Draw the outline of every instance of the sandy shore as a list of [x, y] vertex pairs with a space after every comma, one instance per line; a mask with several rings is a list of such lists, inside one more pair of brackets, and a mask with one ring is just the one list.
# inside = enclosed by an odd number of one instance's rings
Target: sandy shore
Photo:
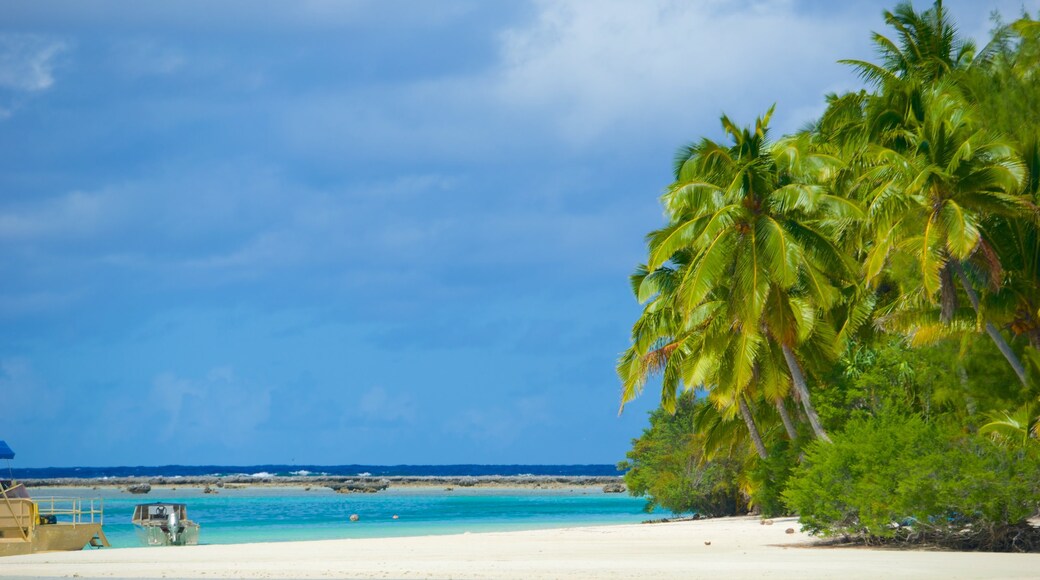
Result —
[[787, 527], [798, 527], [794, 519], [777, 519], [770, 527], [753, 518], [732, 518], [715, 520], [462, 535], [162, 548], [117, 549], [14, 556], [0, 559], [0, 578], [76, 577], [87, 578], [483, 578], [527, 579], [532, 578], [837, 578], [1036, 578], [1040, 565], [1040, 554], [1008, 554], [905, 551], [812, 547], [813, 539], [801, 533], [785, 534]]

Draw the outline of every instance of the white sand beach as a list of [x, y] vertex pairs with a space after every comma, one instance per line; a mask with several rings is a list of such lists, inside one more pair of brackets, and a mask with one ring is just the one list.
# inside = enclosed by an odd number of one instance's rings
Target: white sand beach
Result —
[[798, 527], [794, 519], [778, 519], [768, 526], [751, 517], [641, 525], [625, 525], [514, 532], [392, 538], [198, 546], [194, 547], [117, 549], [39, 554], [0, 558], [0, 578], [80, 577], [85, 578], [451, 578], [466, 579], [489, 578], [518, 579], [543, 578], [800, 578], [1036, 578], [1040, 565], [1040, 554], [1007, 554], [813, 547], [814, 539], [802, 533], [786, 534], [785, 529]]

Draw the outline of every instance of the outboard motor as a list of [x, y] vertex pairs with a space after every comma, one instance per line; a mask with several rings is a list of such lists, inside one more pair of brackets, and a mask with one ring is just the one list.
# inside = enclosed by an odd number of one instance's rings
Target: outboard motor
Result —
[[170, 543], [172, 544], [176, 544], [179, 525], [179, 521], [176, 508], [168, 514], [168, 523]]

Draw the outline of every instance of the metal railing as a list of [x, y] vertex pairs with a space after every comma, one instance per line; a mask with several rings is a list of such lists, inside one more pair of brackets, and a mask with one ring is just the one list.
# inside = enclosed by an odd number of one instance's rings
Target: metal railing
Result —
[[38, 516], [41, 520], [52, 517], [56, 523], [70, 523], [74, 525], [90, 523], [98, 523], [103, 524], [103, 498], [86, 498], [44, 497], [46, 498], [33, 498], [33, 502], [38, 506]]

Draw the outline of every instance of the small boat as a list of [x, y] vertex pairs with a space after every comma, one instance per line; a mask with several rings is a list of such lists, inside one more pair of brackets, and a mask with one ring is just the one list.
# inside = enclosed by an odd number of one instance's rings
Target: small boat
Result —
[[197, 545], [199, 536], [199, 524], [188, 519], [186, 504], [176, 503], [160, 503], [139, 504], [135, 508], [132, 520], [139, 539], [147, 546]]
[[[29, 554], [38, 552], [83, 550], [85, 546], [100, 547], [109, 545], [102, 529], [103, 519], [103, 502], [99, 499], [61, 498], [31, 498], [25, 486], [10, 479], [0, 480], [0, 556]], [[15, 454], [4, 441], [0, 441], [0, 459], [12, 460]]]

